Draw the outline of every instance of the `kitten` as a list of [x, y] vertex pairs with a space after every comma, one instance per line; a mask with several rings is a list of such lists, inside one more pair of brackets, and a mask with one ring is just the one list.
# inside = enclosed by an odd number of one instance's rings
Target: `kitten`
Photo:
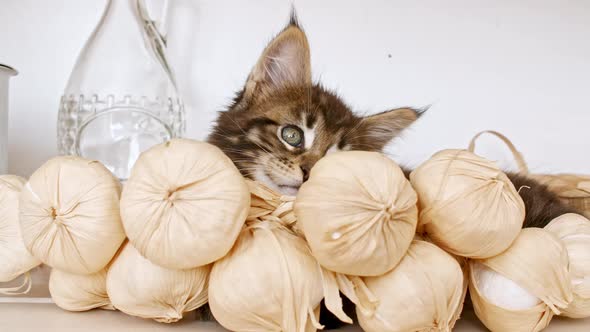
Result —
[[409, 108], [400, 108], [365, 117], [359, 117], [337, 96], [320, 85], [312, 83], [308, 42], [306, 36], [293, 17], [290, 23], [266, 48], [248, 78], [244, 88], [237, 96], [228, 110], [221, 112], [209, 138], [209, 142], [221, 148], [234, 162], [244, 176], [263, 182], [271, 188], [286, 194], [295, 194], [302, 183], [308, 178], [311, 167], [323, 156], [336, 151], [357, 150], [380, 151], [395, 137], [417, 119], [421, 114], [420, 110]]
[[[244, 176], [261, 182], [282, 193], [294, 195], [302, 183], [307, 180], [310, 170], [319, 159], [331, 152], [353, 150], [382, 151], [386, 145], [419, 118], [423, 111], [412, 108], [399, 108], [368, 116], [357, 116], [338, 96], [312, 81], [308, 40], [293, 14], [290, 23], [266, 48], [251, 72], [244, 87], [227, 110], [220, 113], [208, 141], [222, 149], [234, 162]], [[518, 174], [508, 174], [525, 201], [527, 213], [525, 227], [542, 227], [556, 216], [573, 211], [558, 200], [545, 186]], [[338, 327], [341, 323], [323, 307], [320, 319], [327, 328]], [[346, 313], [355, 314], [351, 302], [346, 301]]]

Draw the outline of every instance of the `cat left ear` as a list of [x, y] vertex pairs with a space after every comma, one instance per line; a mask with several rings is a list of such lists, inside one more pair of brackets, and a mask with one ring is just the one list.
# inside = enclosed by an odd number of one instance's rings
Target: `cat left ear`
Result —
[[366, 141], [363, 145], [368, 145], [372, 146], [374, 150], [381, 150], [404, 130], [417, 120], [425, 110], [414, 109], [410, 108], [398, 108], [362, 118], [361, 122], [357, 130], [361, 132]]
[[245, 93], [246, 97], [251, 97], [261, 93], [263, 96], [285, 87], [292, 86], [302, 86], [311, 85], [311, 70], [309, 45], [305, 34], [298, 24], [293, 13], [290, 24], [277, 36], [270, 43], [263, 52], [257, 63], [250, 74], [246, 84]]

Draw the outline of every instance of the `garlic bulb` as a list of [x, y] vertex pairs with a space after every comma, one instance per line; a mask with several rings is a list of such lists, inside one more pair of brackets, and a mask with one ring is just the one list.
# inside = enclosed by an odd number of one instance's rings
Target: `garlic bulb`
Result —
[[73, 274], [55, 269], [51, 271], [49, 282], [49, 290], [52, 298], [56, 304], [61, 308], [68, 311], [87, 311], [96, 308], [112, 310], [114, 309], [108, 297], [106, 289], [106, 279], [107, 271], [104, 269], [94, 274], [88, 275], [81, 275]]
[[107, 293], [114, 307], [127, 314], [139, 317], [153, 319], [159, 322], [172, 323], [182, 319], [184, 313], [198, 308], [207, 302], [207, 291], [210, 266], [181, 270], [173, 270], [164, 268], [154, 264], [140, 255], [138, 251], [128, 242], [114, 260], [107, 273]]
[[382, 154], [374, 152], [351, 151], [331, 154], [321, 159], [312, 169], [309, 180], [302, 185], [296, 199], [294, 210], [300, 227], [304, 233], [314, 256], [325, 268], [340, 273], [361, 276], [378, 276], [394, 268], [406, 252], [414, 236], [417, 222], [417, 196], [398, 165]]
[[206, 265], [224, 256], [231, 248], [245, 221], [250, 203], [248, 188], [242, 176], [232, 162], [221, 150], [210, 144], [183, 139], [176, 139], [153, 147], [142, 153], [131, 171], [131, 175], [124, 188], [121, 201], [121, 214], [126, 233], [131, 243], [142, 255], [158, 265], [172, 269], [187, 269]]
[[473, 262], [471, 272], [479, 287], [481, 295], [487, 299], [490, 303], [507, 309], [520, 310], [532, 308], [543, 302], [540, 299], [513, 281], [478, 262]]
[[245, 180], [248, 186], [251, 194], [251, 205], [248, 214], [247, 221], [264, 220], [281, 222], [285, 226], [295, 227], [296, 218], [293, 209], [295, 197], [294, 196], [282, 195], [272, 190], [263, 184], [255, 181]]
[[566, 308], [562, 309], [562, 315], [572, 318], [583, 318], [590, 317], [590, 220], [580, 215], [569, 213], [556, 218], [547, 225], [545, 229], [553, 233], [563, 242], [568, 253], [569, 259], [570, 274], [574, 297], [573, 302]]
[[418, 231], [427, 233], [430, 239], [443, 249], [456, 255], [473, 258], [485, 258], [494, 256], [506, 250], [518, 235], [524, 222], [525, 206], [516, 189], [504, 173], [493, 163], [465, 150], [445, 150], [437, 153], [411, 173], [410, 179], [419, 197], [420, 213]]
[[[29, 253], [23, 242], [19, 222], [19, 195], [26, 180], [20, 177], [11, 175], [0, 175], [0, 282], [8, 282], [27, 272], [42, 263]], [[0, 288], [0, 293], [3, 292]]]
[[466, 291], [464, 274], [458, 262], [451, 256], [433, 244], [419, 240], [414, 240], [407, 253], [396, 268], [381, 276], [363, 278], [366, 285], [372, 293], [376, 295], [379, 301], [374, 312], [361, 310], [357, 306], [357, 316], [360, 324], [364, 331], [370, 332], [427, 331], [450, 331], [459, 317], [465, 297]]
[[241, 233], [235, 245], [227, 255], [212, 266], [209, 290], [209, 304], [212, 312], [217, 321], [226, 328], [233, 331], [290, 331], [294, 332], [313, 331], [321, 327], [317, 321], [320, 303], [323, 297], [322, 276], [319, 265], [312, 256], [304, 240], [279, 222], [273, 221], [256, 221], [247, 226]]
[[476, 314], [486, 327], [493, 331], [540, 331], [548, 325], [554, 314], [560, 314], [563, 309], [567, 308], [573, 297], [568, 268], [568, 257], [566, 249], [559, 239], [546, 230], [535, 228], [527, 228], [522, 230], [520, 234], [508, 250], [498, 255], [487, 259], [470, 261], [470, 293]]
[[119, 181], [99, 162], [71, 156], [52, 158], [33, 173], [20, 195], [20, 222], [24, 243], [32, 254], [51, 267], [78, 274], [93, 274], [104, 268], [112, 258], [125, 238], [124, 230], [120, 220], [119, 209], [120, 187]]

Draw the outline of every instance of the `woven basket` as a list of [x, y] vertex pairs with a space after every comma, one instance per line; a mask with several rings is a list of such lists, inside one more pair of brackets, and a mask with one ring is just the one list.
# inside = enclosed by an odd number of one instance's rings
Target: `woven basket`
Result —
[[547, 185], [550, 191], [554, 192], [563, 202], [583, 213], [586, 217], [590, 218], [590, 175], [564, 174], [530, 174], [528, 167], [522, 155], [508, 138], [498, 132], [489, 130], [480, 132], [473, 137], [469, 145], [469, 151], [475, 151], [475, 142], [481, 135], [486, 133], [494, 135], [503, 141], [511, 151], [516, 162], [520, 173], [525, 174], [529, 177], [534, 179], [545, 185]]

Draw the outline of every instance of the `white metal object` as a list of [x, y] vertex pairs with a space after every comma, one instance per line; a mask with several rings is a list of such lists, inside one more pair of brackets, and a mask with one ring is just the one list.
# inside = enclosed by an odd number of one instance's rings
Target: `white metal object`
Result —
[[16, 70], [6, 65], [0, 64], [0, 174], [4, 174], [7, 172], [8, 162], [8, 145], [7, 147], [8, 139], [8, 105], [9, 81], [10, 77], [19, 74]]

